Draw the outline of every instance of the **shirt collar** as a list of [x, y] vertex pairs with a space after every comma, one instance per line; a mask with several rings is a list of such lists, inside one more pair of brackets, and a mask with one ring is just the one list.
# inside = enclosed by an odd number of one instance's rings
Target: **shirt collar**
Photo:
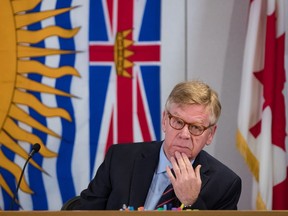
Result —
[[167, 158], [164, 152], [164, 147], [163, 149], [164, 143], [163, 141], [159, 154], [159, 161], [158, 166], [156, 172], [157, 174], [162, 173], [166, 173], [166, 167], [168, 166], [172, 168], [172, 164], [171, 163]]

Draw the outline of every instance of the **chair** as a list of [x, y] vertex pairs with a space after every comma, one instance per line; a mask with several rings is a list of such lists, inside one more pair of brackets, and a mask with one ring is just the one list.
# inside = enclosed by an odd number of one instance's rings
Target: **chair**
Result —
[[70, 199], [64, 203], [61, 209], [61, 211], [64, 210], [73, 210], [73, 207], [80, 203], [80, 196], [75, 196], [77, 197], [74, 197]]

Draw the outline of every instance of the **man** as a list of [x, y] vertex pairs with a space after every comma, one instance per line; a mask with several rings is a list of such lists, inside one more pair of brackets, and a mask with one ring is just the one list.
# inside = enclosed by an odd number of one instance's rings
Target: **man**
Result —
[[[241, 192], [241, 179], [231, 170], [202, 149], [211, 143], [217, 127], [217, 122], [221, 112], [221, 105], [218, 99], [217, 93], [206, 84], [200, 81], [188, 81], [177, 84], [168, 97], [162, 119], [162, 129], [165, 134], [165, 139], [161, 142], [148, 142], [129, 144], [113, 145], [107, 153], [104, 161], [99, 168], [96, 175], [87, 188], [81, 194], [80, 204], [73, 209], [116, 210], [122, 209], [123, 204], [137, 208], [143, 205], [145, 210], [153, 210], [165, 206], [181, 207], [192, 209], [206, 209], [210, 210], [221, 209], [237, 209], [237, 205]], [[171, 197], [159, 203], [160, 198], [169, 184]]]

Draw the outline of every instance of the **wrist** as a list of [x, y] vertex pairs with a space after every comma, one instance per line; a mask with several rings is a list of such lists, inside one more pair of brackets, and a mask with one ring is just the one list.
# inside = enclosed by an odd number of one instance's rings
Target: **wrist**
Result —
[[186, 205], [182, 203], [180, 207], [182, 210], [191, 209], [192, 208], [192, 204], [188, 204]]

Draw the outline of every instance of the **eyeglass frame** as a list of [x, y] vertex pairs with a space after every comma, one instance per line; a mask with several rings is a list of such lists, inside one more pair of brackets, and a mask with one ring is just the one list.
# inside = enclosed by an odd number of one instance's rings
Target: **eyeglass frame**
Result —
[[[208, 129], [214, 126], [216, 124], [210, 124], [210, 125], [206, 127], [202, 125], [199, 125], [191, 123], [186, 122], [186, 121], [179, 117], [173, 115], [168, 111], [166, 111], [168, 115], [168, 120], [169, 124], [173, 129], [178, 130], [182, 130], [187, 124], [188, 126], [188, 130], [191, 135], [196, 136], [200, 136]], [[178, 128], [173, 127], [171, 124], [171, 119], [172, 117], [182, 121], [184, 123], [182, 128], [176, 129]], [[189, 128], [189, 126], [195, 126], [199, 127], [204, 128], [202, 132], [201, 133], [196, 135], [192, 133], [191, 132]]]

